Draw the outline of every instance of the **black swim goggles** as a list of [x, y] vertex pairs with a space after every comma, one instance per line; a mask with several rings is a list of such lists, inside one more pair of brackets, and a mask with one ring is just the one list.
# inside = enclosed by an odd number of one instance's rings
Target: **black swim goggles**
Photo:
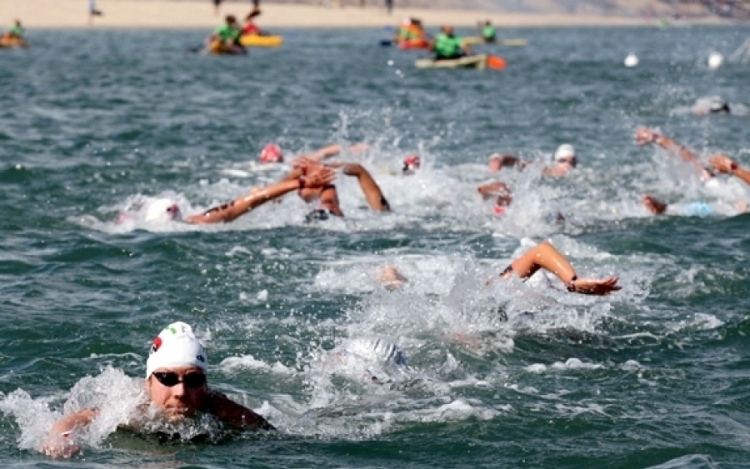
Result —
[[207, 379], [204, 373], [195, 372], [187, 373], [180, 380], [180, 376], [174, 372], [154, 372], [152, 374], [159, 383], [167, 387], [172, 387], [182, 382], [185, 388], [195, 389], [203, 387], [206, 383]]

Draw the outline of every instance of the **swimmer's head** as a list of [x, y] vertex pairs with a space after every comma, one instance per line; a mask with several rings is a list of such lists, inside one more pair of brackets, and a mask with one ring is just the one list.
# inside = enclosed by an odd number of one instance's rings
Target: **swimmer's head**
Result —
[[576, 167], [577, 162], [575, 150], [573, 146], [569, 144], [563, 144], [558, 147], [554, 155], [554, 159], [555, 163], [560, 164], [566, 164], [572, 167]]
[[414, 174], [420, 167], [420, 157], [417, 155], [409, 155], [404, 159], [403, 164], [402, 173], [406, 175]]
[[698, 115], [715, 114], [730, 114], [730, 109], [726, 100], [719, 96], [710, 96], [697, 99], [693, 109], [694, 113]]
[[161, 223], [167, 222], [171, 220], [179, 219], [181, 213], [178, 205], [170, 199], [164, 198], [155, 201], [150, 204], [146, 212], [145, 219], [146, 222]]
[[283, 154], [279, 146], [273, 143], [268, 143], [262, 150], [260, 154], [260, 161], [263, 163], [279, 163], [283, 162]]
[[197, 367], [205, 373], [207, 369], [207, 357], [201, 344], [194, 334], [191, 326], [182, 322], [175, 322], [163, 329], [153, 341], [147, 363], [146, 378], [150, 377], [153, 372], [158, 369], [166, 369], [180, 367]]

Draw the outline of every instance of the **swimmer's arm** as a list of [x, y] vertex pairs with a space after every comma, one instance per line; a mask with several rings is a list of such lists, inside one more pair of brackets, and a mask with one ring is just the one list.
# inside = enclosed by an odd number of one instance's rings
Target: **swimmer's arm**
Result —
[[335, 173], [331, 169], [322, 168], [311, 173], [305, 178], [281, 181], [270, 185], [260, 190], [256, 189], [228, 203], [208, 210], [201, 214], [193, 215], [185, 219], [186, 223], [206, 224], [230, 222], [251, 210], [267, 202], [297, 189], [320, 187], [330, 183], [335, 177]]
[[223, 423], [237, 428], [261, 430], [275, 430], [275, 428], [263, 417], [252, 410], [240, 404], [233, 401], [223, 394], [215, 391], [211, 391], [210, 398], [211, 398], [210, 411], [215, 416]]
[[710, 156], [709, 163], [713, 168], [722, 173], [735, 175], [746, 183], [750, 185], [750, 171], [740, 166], [728, 156], [721, 154]]
[[550, 272], [556, 276], [565, 284], [568, 291], [585, 294], [606, 295], [621, 288], [617, 283], [618, 277], [614, 276], [604, 279], [596, 279], [578, 278], [575, 271], [563, 254], [558, 251], [548, 241], [539, 244], [511, 263], [500, 276], [504, 279], [508, 279], [514, 273], [525, 280], [542, 268]]
[[[319, 162], [337, 155], [342, 151], [342, 146], [338, 144], [333, 144], [306, 155], [302, 155], [302, 157]], [[349, 151], [356, 153], [360, 153], [369, 148], [368, 144], [358, 143], [349, 147]]]
[[55, 458], [69, 458], [81, 452], [81, 448], [76, 441], [74, 433], [76, 429], [82, 428], [88, 426], [98, 414], [98, 409], [83, 409], [83, 410], [67, 415], [56, 422], [51, 429], [47, 438], [40, 448], [39, 451], [47, 456]]
[[693, 165], [699, 173], [705, 178], [713, 176], [706, 171], [703, 167], [697, 154], [696, 154], [684, 146], [661, 134], [653, 130], [641, 126], [636, 132], [636, 143], [640, 145], [645, 145], [649, 143], [655, 143], [669, 152], [679, 157], [684, 161]]
[[390, 211], [390, 207], [381, 190], [375, 181], [367, 170], [359, 164], [353, 163], [343, 164], [343, 172], [347, 175], [357, 177], [361, 188], [371, 208], [376, 211]]

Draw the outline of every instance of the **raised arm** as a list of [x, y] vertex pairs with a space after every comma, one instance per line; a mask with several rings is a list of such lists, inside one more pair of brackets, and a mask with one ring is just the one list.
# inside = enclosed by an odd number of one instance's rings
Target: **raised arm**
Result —
[[[299, 157], [319, 162], [337, 155], [342, 151], [342, 146], [338, 144], [332, 144], [309, 154], [301, 155]], [[354, 153], [360, 153], [368, 149], [369, 145], [362, 143], [358, 143], [350, 146], [348, 150]]]
[[554, 274], [564, 283], [568, 291], [577, 293], [603, 296], [622, 288], [617, 283], [618, 277], [614, 276], [603, 279], [578, 278], [575, 271], [566, 258], [548, 242], [542, 242], [511, 263], [501, 274], [501, 278], [506, 279], [511, 277], [513, 273], [524, 279], [528, 278], [542, 268]]
[[643, 146], [651, 143], [655, 143], [669, 152], [679, 157], [684, 161], [693, 165], [698, 173], [705, 179], [712, 177], [712, 174], [704, 168], [697, 154], [682, 145], [651, 129], [645, 127], [641, 127], [636, 130], [635, 139], [637, 144]]
[[746, 183], [750, 185], [750, 170], [740, 167], [736, 162], [726, 155], [720, 154], [709, 157], [709, 163], [713, 168], [722, 173], [728, 174], [732, 174], [738, 177]]
[[47, 456], [54, 458], [69, 458], [82, 452], [82, 450], [75, 437], [76, 430], [83, 428], [89, 425], [98, 414], [97, 409], [85, 409], [65, 416], [56, 422], [51, 429], [47, 438], [39, 450]]
[[262, 189], [253, 189], [248, 193], [226, 204], [212, 208], [200, 214], [193, 215], [185, 219], [186, 223], [203, 224], [224, 223], [229, 222], [265, 203], [297, 189], [314, 188], [323, 187], [335, 179], [335, 172], [327, 168], [321, 167], [305, 176], [294, 179], [286, 179], [268, 186]]
[[359, 164], [353, 163], [345, 163], [343, 166], [343, 172], [347, 175], [357, 177], [361, 188], [371, 208], [376, 211], [390, 211], [390, 207], [381, 190], [375, 181], [367, 170]]

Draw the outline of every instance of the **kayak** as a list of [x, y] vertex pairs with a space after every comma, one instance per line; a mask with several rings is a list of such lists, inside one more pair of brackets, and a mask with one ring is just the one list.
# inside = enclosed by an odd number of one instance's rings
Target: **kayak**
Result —
[[528, 45], [528, 40], [519, 38], [513, 39], [497, 39], [493, 41], [488, 42], [484, 40], [484, 38], [477, 36], [471, 36], [469, 37], [463, 37], [462, 40], [464, 44], [473, 45], [489, 44], [493, 44], [503, 46], [516, 46], [520, 47]]
[[240, 39], [241, 44], [246, 47], [278, 47], [282, 45], [284, 38], [283, 36], [246, 35], [242, 35]]
[[433, 60], [435, 59], [420, 59], [415, 61], [416, 68], [424, 69], [431, 68], [466, 68], [485, 69], [487, 65], [488, 55], [484, 54], [478, 54], [476, 55], [468, 56], [455, 59]]
[[4, 35], [0, 37], [0, 48], [28, 48], [28, 43], [24, 39], [13, 36]]
[[212, 41], [207, 49], [207, 52], [212, 54], [219, 55], [243, 55], [243, 52], [238, 52], [235, 50], [231, 49], [226, 46], [220, 41], [216, 40], [217, 41]]
[[403, 50], [411, 50], [430, 49], [430, 43], [425, 40], [416, 40], [414, 41], [401, 41], [398, 43], [398, 47]]

